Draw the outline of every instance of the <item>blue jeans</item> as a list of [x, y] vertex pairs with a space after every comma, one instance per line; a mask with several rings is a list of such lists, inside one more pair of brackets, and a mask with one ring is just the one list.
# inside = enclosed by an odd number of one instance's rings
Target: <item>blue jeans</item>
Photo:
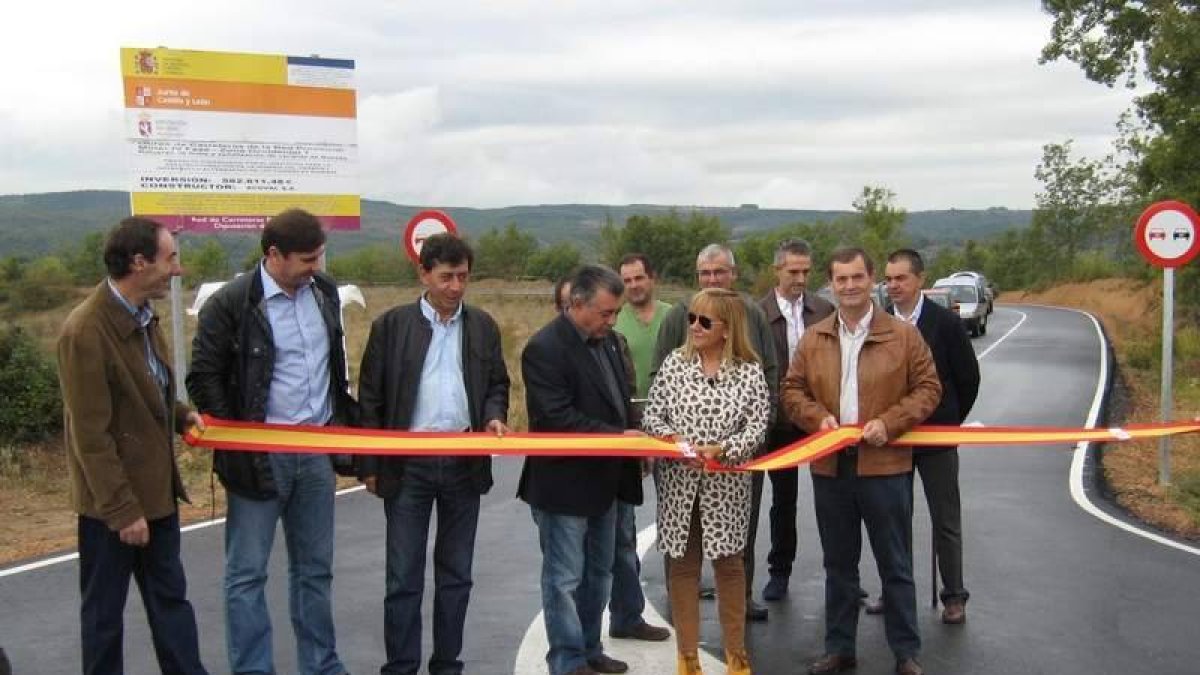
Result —
[[160, 671], [166, 674], [206, 675], [199, 656], [197, 627], [193, 609], [186, 597], [186, 582], [180, 558], [180, 535], [178, 513], [148, 522], [150, 535], [147, 546], [139, 547], [122, 544], [118, 533], [111, 530], [101, 521], [84, 516], [78, 517], [79, 562], [81, 601], [81, 637], [83, 674], [99, 674], [123, 673], [123, 619], [130, 578], [135, 578], [142, 598]]
[[533, 518], [539, 529], [539, 539], [543, 557], [541, 584], [544, 619], [550, 649], [546, 657], [551, 675], [562, 675], [587, 664], [587, 660], [601, 656], [603, 652], [600, 636], [603, 611], [609, 597], [615, 533], [616, 507], [611, 507], [601, 516], [583, 517], [552, 513], [531, 506]]
[[883, 588], [885, 634], [890, 647], [898, 659], [918, 656], [921, 644], [917, 625], [915, 588], [912, 570], [912, 502], [913, 476], [911, 472], [893, 476], [857, 477], [849, 457], [839, 456], [837, 477], [813, 476], [814, 502], [826, 573], [825, 589], [826, 653], [850, 656], [855, 654], [857, 625], [859, 613], [859, 566], [862, 544], [861, 530], [864, 523], [875, 557]]
[[304, 675], [338, 675], [346, 671], [337, 655], [331, 601], [335, 477], [328, 456], [320, 454], [270, 454], [270, 460], [278, 497], [270, 500], [252, 500], [229, 492], [225, 536], [226, 553], [225, 590], [226, 638], [230, 669], [234, 674], [275, 674], [272, 650], [272, 628], [265, 597], [267, 570], [278, 521], [282, 520], [288, 554], [289, 612], [297, 644], [298, 669]]
[[644, 623], [643, 615], [645, 604], [645, 599], [640, 582], [640, 559], [637, 552], [637, 531], [634, 505], [619, 501], [616, 505], [615, 541], [614, 561], [612, 571], [612, 587], [609, 607], [610, 615], [610, 632], [629, 632]]
[[480, 507], [480, 496], [474, 487], [469, 466], [454, 458], [417, 458], [406, 461], [398, 494], [384, 501], [387, 524], [386, 561], [385, 637], [387, 662], [380, 671], [385, 675], [417, 675], [421, 665], [422, 620], [421, 610], [425, 580], [426, 551], [431, 513], [436, 502], [437, 526], [433, 555], [435, 587], [433, 621], [433, 652], [429, 665], [430, 675], [460, 675], [464, 665], [459, 658], [463, 642], [463, 629], [471, 590], [473, 553]]

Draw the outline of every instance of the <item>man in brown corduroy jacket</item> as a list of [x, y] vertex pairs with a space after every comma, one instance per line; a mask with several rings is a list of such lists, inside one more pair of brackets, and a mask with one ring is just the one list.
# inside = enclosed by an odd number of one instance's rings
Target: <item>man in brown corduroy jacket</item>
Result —
[[149, 300], [165, 298], [171, 278], [182, 274], [173, 237], [161, 224], [142, 218], [126, 218], [109, 233], [103, 255], [109, 275], [68, 317], [59, 336], [57, 351], [72, 500], [78, 519], [83, 673], [122, 673], [122, 617], [131, 576], [137, 579], [162, 672], [197, 674], [206, 672], [200, 661], [194, 612], [186, 597], [186, 582], [180, 558], [180, 535], [177, 501], [186, 498], [174, 458], [173, 436], [192, 424], [203, 426], [197, 414], [175, 399], [175, 384], [163, 336]]

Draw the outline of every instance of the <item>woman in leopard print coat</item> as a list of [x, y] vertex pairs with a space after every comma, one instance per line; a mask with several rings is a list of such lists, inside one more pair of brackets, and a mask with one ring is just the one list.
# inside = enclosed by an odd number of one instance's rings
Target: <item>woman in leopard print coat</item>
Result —
[[671, 353], [664, 361], [652, 385], [642, 429], [655, 436], [673, 436], [690, 444], [702, 459], [661, 461], [658, 466], [658, 532], [660, 549], [670, 557], [670, 599], [677, 635], [680, 673], [700, 672], [697, 657], [699, 625], [698, 590], [702, 557], [712, 560], [718, 595], [718, 605], [730, 673], [750, 672], [744, 645], [745, 583], [742, 552], [746, 544], [751, 502], [751, 477], [748, 473], [709, 470], [704, 460], [733, 468], [750, 460], [765, 436], [770, 408], [769, 391], [758, 356], [748, 342], [744, 302], [736, 292], [720, 289], [705, 289], [695, 296], [688, 315], [689, 333], [685, 345]]

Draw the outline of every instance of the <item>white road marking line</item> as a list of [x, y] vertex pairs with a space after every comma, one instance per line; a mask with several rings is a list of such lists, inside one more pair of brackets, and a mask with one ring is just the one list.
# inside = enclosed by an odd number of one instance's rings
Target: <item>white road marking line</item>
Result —
[[1027, 314], [1019, 310], [1008, 308], [1001, 308], [1007, 311], [1014, 312], [1021, 315], [1021, 319], [1010, 329], [1003, 335], [989, 346], [981, 353], [977, 356], [977, 360], [981, 360], [1002, 343], [1019, 328], [1028, 318]]
[[[78, 552], [66, 554], [6, 569], [0, 570], [0, 578], [14, 575], [76, 560], [78, 559]], [[181, 533], [187, 533], [225, 523], [225, 518], [217, 518], [180, 527]], [[356, 486], [335, 492], [335, 496], [340, 496], [364, 490], [366, 486]]]
[[[606, 609], [601, 628], [601, 638], [606, 646], [605, 653], [615, 658], [629, 662], [630, 672], [647, 673], [670, 673], [676, 670], [676, 654], [674, 630], [671, 638], [663, 642], [647, 642], [631, 640], [613, 640], [608, 638], [608, 624], [609, 614]], [[514, 675], [543, 675], [549, 671], [544, 658], [549, 649], [543, 613], [539, 612], [527, 630], [522, 640], [514, 666]], [[643, 558], [653, 545], [657, 537], [656, 523], [652, 523], [637, 534], [637, 551], [639, 558]], [[720, 672], [724, 667], [722, 662], [701, 649], [700, 656], [702, 667], [709, 672]], [[668, 625], [648, 600], [642, 617], [649, 623], [661, 626]], [[540, 565], [536, 568], [540, 577]]]
[[[1075, 448], [1069, 474], [1070, 495], [1080, 508], [1104, 522], [1125, 531], [1163, 545], [1194, 555], [1200, 556], [1200, 548], [1189, 546], [1116, 518], [1097, 507], [1089, 498], [1083, 486], [1083, 471], [1090, 443], [1081, 441]], [[1056, 308], [1083, 314], [1091, 320], [1096, 331], [1100, 349], [1101, 366], [1097, 385], [1089, 412], [1085, 424], [1087, 428], [1094, 428], [1098, 422], [1109, 368], [1107, 343], [1100, 325], [1096, 318], [1089, 312], [1067, 308]]]

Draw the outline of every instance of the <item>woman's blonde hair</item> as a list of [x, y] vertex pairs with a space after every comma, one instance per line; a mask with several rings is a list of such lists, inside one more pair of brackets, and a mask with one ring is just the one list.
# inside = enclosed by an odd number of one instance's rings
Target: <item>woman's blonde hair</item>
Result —
[[[694, 296], [689, 307], [689, 312], [704, 315], [723, 322], [727, 329], [727, 339], [723, 347], [722, 361], [762, 363], [760, 358], [748, 339], [746, 310], [744, 302], [740, 294], [735, 291], [717, 288], [705, 288]], [[683, 349], [683, 357], [689, 361], [697, 355], [689, 329]]]

